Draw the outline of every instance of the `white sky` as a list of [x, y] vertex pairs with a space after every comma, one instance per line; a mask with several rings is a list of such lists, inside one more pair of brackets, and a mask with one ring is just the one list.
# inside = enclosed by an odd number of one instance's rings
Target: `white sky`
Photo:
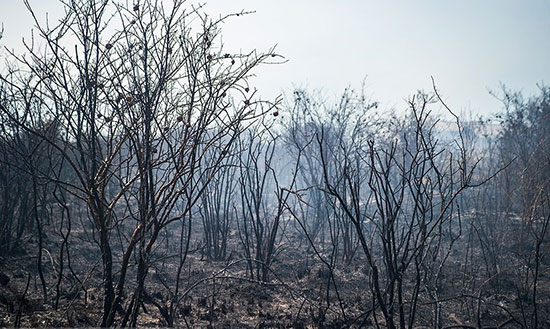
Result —
[[[513, 89], [521, 89], [528, 95], [537, 92], [536, 84], [550, 78], [550, 0], [463, 0], [459, 1], [425, 0], [408, 1], [358, 0], [209, 0], [205, 8], [206, 12], [214, 16], [243, 10], [256, 10], [255, 14], [232, 18], [222, 28], [223, 39], [227, 48], [246, 51], [253, 49], [266, 50], [277, 43], [277, 51], [289, 60], [286, 64], [266, 67], [259, 71], [255, 84], [264, 97], [272, 97], [295, 86], [314, 88], [321, 88], [329, 94], [337, 95], [348, 85], [358, 89], [366, 76], [366, 91], [373, 99], [381, 102], [382, 108], [403, 107], [405, 99], [419, 89], [431, 90], [430, 76], [434, 76], [438, 87], [449, 105], [459, 111], [492, 114], [500, 109], [500, 103], [489, 94], [487, 90], [498, 90], [500, 81]], [[21, 0], [0, 0], [0, 23], [4, 24], [4, 38], [0, 43], [10, 48], [20, 49], [21, 37], [29, 38], [33, 23]], [[61, 8], [57, 0], [30, 0], [42, 18], [47, 10], [53, 18], [61, 14]]]

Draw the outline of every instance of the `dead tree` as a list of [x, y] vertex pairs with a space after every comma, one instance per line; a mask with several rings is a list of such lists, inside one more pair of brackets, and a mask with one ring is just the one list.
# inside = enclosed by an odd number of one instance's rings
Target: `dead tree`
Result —
[[[26, 5], [35, 19], [37, 30], [45, 45], [44, 50], [27, 43], [27, 57], [12, 55], [20, 67], [1, 80], [13, 88], [15, 96], [30, 90], [29, 99], [41, 101], [40, 118], [58, 122], [62, 143], [34, 130], [11, 108], [2, 107], [3, 114], [16, 126], [37, 137], [58, 151], [75, 179], [57, 181], [67, 192], [87, 205], [102, 260], [103, 288], [103, 306], [101, 326], [112, 326], [118, 318], [122, 325], [136, 325], [154, 250], [162, 231], [171, 223], [178, 222], [189, 230], [191, 210], [219, 168], [225, 152], [240, 134], [239, 125], [246, 125], [271, 109], [274, 104], [254, 99], [254, 93], [248, 93], [247, 79], [253, 69], [277, 56], [272, 49], [265, 53], [225, 54], [219, 40], [219, 24], [230, 17], [211, 20], [198, 9], [186, 10], [184, 0], [175, 1], [167, 8], [154, 1], [143, 1], [128, 8], [124, 4], [96, 0], [65, 2], [66, 15], [55, 27], [41, 25], [28, 1]], [[208, 159], [205, 155], [218, 141], [224, 141], [216, 157]], [[137, 258], [135, 280], [128, 279], [133, 255]], [[191, 28], [190, 20], [201, 22], [196, 30]], [[129, 295], [127, 289], [131, 281], [133, 292]], [[122, 237], [116, 245], [113, 241], [114, 236]]]
[[281, 237], [279, 232], [283, 226], [283, 222], [287, 201], [296, 183], [298, 159], [287, 183], [283, 185], [280, 179], [280, 174], [275, 164], [274, 157], [277, 147], [277, 142], [279, 138], [270, 131], [270, 127], [265, 125], [259, 125], [241, 136], [239, 141], [240, 155], [240, 170], [239, 177], [240, 199], [237, 205], [240, 209], [241, 219], [238, 223], [239, 236], [245, 257], [247, 259], [249, 275], [253, 279], [268, 282], [271, 266], [277, 255]]
[[[378, 104], [367, 99], [363, 93], [359, 94], [351, 89], [346, 89], [336, 102], [325, 100], [319, 95], [301, 90], [294, 91], [293, 98], [293, 103], [287, 106], [288, 119], [283, 121], [283, 139], [292, 156], [303, 153], [303, 159], [299, 165], [299, 189], [308, 189], [304, 194], [304, 200], [308, 207], [304, 207], [304, 203], [300, 203], [300, 217], [309, 237], [315, 239], [320, 236], [320, 242], [325, 243], [324, 234], [329, 234], [331, 244], [334, 248], [334, 257], [340, 257], [347, 265], [352, 261], [358, 246], [358, 240], [351, 221], [339, 205], [334, 197], [324, 192], [325, 184], [322, 159], [319, 154], [319, 147], [312, 142], [323, 129], [323, 149], [330, 149], [329, 154], [324, 160], [327, 172], [331, 175], [336, 175], [348, 158], [354, 156], [358, 143], [370, 136], [379, 119], [376, 110]], [[341, 193], [347, 193], [344, 188]]]
[[327, 163], [332, 153], [324, 144], [325, 129], [316, 137], [323, 165], [327, 193], [336, 198], [353, 224], [370, 270], [370, 288], [373, 299], [373, 321], [379, 324], [378, 314], [382, 316], [388, 328], [414, 328], [423, 279], [429, 270], [440, 257], [441, 242], [444, 234], [451, 237], [458, 232], [454, 228], [457, 217], [456, 198], [462, 191], [471, 186], [476, 162], [470, 163], [461, 141], [460, 124], [457, 117], [458, 138], [457, 149], [442, 147], [434, 132], [435, 123], [431, 119], [428, 107], [433, 99], [420, 93], [409, 102], [409, 116], [388, 133], [377, 138], [364, 140], [355, 150], [356, 156], [349, 156], [345, 158], [336, 174], [332, 173]]
[[[228, 240], [230, 230], [233, 226], [236, 219], [235, 204], [235, 195], [238, 191], [237, 188], [238, 170], [240, 155], [236, 146], [229, 149], [222, 149], [221, 151], [224, 155], [222, 162], [220, 163], [221, 167], [217, 174], [212, 178], [212, 182], [201, 196], [199, 211], [202, 223], [204, 234], [204, 253], [209, 260], [225, 260], [227, 256]], [[219, 154], [212, 153], [207, 156], [219, 157]]]

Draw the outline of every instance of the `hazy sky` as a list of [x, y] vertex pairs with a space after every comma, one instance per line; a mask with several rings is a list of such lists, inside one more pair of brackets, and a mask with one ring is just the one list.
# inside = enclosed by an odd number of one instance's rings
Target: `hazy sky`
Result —
[[[527, 95], [536, 92], [536, 85], [550, 78], [550, 0], [457, 0], [453, 1], [431, 0], [401, 1], [317, 0], [212, 0], [206, 2], [205, 10], [213, 16], [243, 10], [255, 10], [256, 14], [232, 18], [222, 28], [223, 41], [229, 49], [246, 51], [251, 49], [266, 50], [277, 43], [277, 51], [289, 60], [286, 64], [266, 67], [259, 71], [255, 84], [264, 97], [272, 97], [295, 86], [314, 88], [321, 88], [329, 94], [336, 95], [349, 85], [358, 89], [366, 76], [366, 91], [373, 99], [381, 102], [382, 108], [403, 107], [405, 99], [418, 89], [431, 90], [430, 76], [434, 76], [439, 89], [449, 104], [457, 110], [488, 114], [500, 110], [500, 103], [489, 94], [488, 90], [498, 90], [500, 81], [513, 89], [522, 89]], [[22, 37], [29, 37], [32, 22], [21, 0], [0, 0], [0, 20], [4, 25], [4, 38], [0, 43], [11, 48], [18, 48]], [[47, 10], [53, 18], [61, 12], [57, 0], [30, 0], [42, 17]]]

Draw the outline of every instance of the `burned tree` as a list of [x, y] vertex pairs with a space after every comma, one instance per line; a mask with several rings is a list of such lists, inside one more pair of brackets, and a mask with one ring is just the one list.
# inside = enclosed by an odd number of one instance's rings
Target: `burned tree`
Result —
[[[193, 207], [220, 167], [225, 154], [240, 133], [239, 125], [249, 123], [275, 105], [240, 93], [252, 69], [276, 56], [272, 49], [263, 54], [255, 52], [223, 55], [223, 46], [219, 40], [219, 24], [230, 17], [213, 20], [200, 12], [200, 8], [186, 10], [184, 0], [177, 0], [168, 8], [151, 1], [143, 1], [128, 8], [123, 4], [100, 1], [76, 1], [65, 3], [66, 16], [54, 27], [41, 25], [28, 1], [26, 5], [33, 16], [45, 48], [40, 50], [35, 44], [26, 44], [27, 56], [11, 55], [19, 64], [2, 78], [18, 105], [2, 105], [2, 112], [13, 124], [58, 151], [75, 179], [65, 180], [54, 175], [49, 178], [87, 207], [101, 257], [103, 281], [103, 313], [100, 326], [112, 326], [117, 320], [123, 325], [135, 326], [146, 287], [147, 276], [162, 231], [174, 222], [189, 229]], [[30, 124], [39, 118], [57, 123], [60, 141], [32, 128]], [[19, 108], [36, 101], [42, 103], [38, 113], [27, 113], [28, 119], [22, 117]], [[137, 259], [135, 279], [131, 280], [128, 272], [133, 259]], [[220, 149], [213, 158], [205, 156], [215, 144]], [[190, 20], [201, 22], [195, 30], [191, 28]]]

